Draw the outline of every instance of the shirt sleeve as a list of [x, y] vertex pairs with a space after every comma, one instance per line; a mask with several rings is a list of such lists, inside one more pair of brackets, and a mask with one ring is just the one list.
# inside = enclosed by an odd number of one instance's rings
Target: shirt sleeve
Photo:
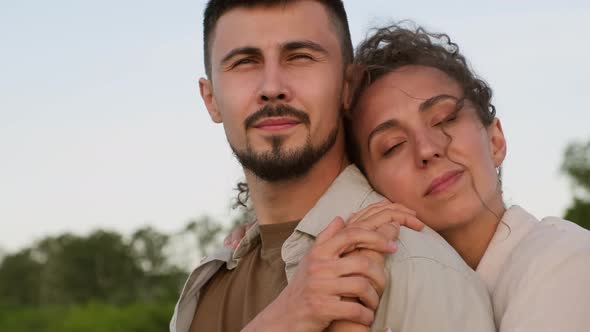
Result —
[[590, 252], [586, 250], [562, 259], [559, 263], [537, 268], [532, 266], [526, 277], [512, 283], [511, 287], [507, 288], [506, 294], [498, 294], [497, 302], [504, 301], [496, 306], [502, 310], [498, 323], [500, 332], [518, 332], [522, 331], [549, 332], [560, 331], [575, 332], [590, 331]]
[[447, 265], [428, 257], [409, 257], [390, 266], [389, 271], [390, 282], [382, 297], [373, 328], [388, 328], [396, 332], [453, 332], [470, 331], [488, 332], [496, 331], [493, 320], [493, 313], [488, 293], [480, 279], [465, 266], [465, 270], [458, 270], [453, 266]]

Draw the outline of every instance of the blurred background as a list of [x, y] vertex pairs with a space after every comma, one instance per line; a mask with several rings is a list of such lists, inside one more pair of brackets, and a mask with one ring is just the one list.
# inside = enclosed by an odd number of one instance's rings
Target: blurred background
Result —
[[[232, 225], [246, 219], [244, 212], [231, 209], [235, 184], [244, 177], [226, 142], [222, 127], [211, 123], [198, 94], [197, 78], [204, 76], [201, 23], [205, 0], [139, 1], [0, 0], [0, 331], [165, 331], [178, 293], [186, 274]], [[590, 47], [585, 39], [590, 32], [590, 4], [586, 1], [435, 1], [345, 0], [355, 45], [371, 28], [393, 20], [410, 19], [434, 31], [446, 32], [457, 42], [477, 73], [489, 82], [495, 93], [494, 100], [507, 137], [509, 153], [504, 168], [505, 203], [522, 205], [538, 217], [550, 215], [565, 216], [589, 228], [590, 222], [590, 120], [587, 100], [590, 87]]]

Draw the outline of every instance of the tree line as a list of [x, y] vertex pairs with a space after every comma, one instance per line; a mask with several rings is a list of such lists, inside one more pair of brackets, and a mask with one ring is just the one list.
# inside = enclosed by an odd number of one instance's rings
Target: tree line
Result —
[[244, 222], [248, 214], [242, 213], [226, 228], [218, 221], [206, 216], [190, 221], [179, 231], [172, 233], [164, 233], [150, 226], [140, 228], [127, 237], [115, 231], [97, 230], [85, 235], [77, 235], [68, 233], [46, 237], [15, 253], [4, 255], [0, 265], [0, 331], [26, 332], [113, 331], [166, 331], [181, 288], [187, 276], [189, 267], [194, 266], [197, 260], [220, 242], [221, 236], [238, 223]]

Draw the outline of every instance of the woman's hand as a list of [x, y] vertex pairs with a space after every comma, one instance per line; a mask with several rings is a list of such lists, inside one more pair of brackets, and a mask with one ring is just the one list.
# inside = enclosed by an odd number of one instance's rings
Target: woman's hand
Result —
[[[408, 226], [417, 231], [421, 230], [424, 226], [422, 222], [416, 218], [416, 213], [402, 205], [384, 201], [379, 203], [373, 204], [364, 209], [359, 211], [351, 216], [347, 222], [347, 228], [352, 229], [357, 228], [365, 230], [377, 231], [389, 238], [397, 239], [399, 235], [400, 225]], [[384, 269], [386, 254], [369, 249], [357, 246], [354, 248], [348, 248], [347, 252], [342, 256], [346, 257], [355, 256], [360, 256], [368, 258], [383, 269]], [[363, 332], [370, 331], [369, 326], [349, 321], [340, 320], [332, 322], [327, 331], [340, 331]], [[379, 284], [372, 282], [371, 284], [377, 293], [381, 296], [387, 284]], [[354, 302], [359, 302], [359, 298], [349, 297], [342, 300]]]
[[230, 249], [235, 250], [236, 250], [240, 242], [245, 235], [249, 228], [251, 228], [254, 223], [252, 222], [253, 223], [241, 224], [236, 227], [228, 234], [224, 240], [224, 246]]

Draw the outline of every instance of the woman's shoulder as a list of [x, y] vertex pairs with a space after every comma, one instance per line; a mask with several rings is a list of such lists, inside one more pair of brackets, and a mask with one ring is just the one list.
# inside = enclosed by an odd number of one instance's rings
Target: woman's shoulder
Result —
[[509, 227], [508, 233], [510, 233], [512, 227], [516, 228], [525, 229], [524, 233], [520, 236], [518, 242], [513, 249], [511, 256], [512, 264], [516, 260], [520, 263], [526, 263], [531, 264], [535, 261], [540, 260], [545, 262], [550, 261], [561, 261], [571, 255], [585, 252], [590, 254], [590, 231], [589, 231], [570, 221], [557, 217], [546, 217], [539, 220], [522, 208], [518, 206], [513, 206], [506, 213], [507, 217], [503, 219]]
[[579, 272], [590, 273], [590, 232], [574, 223], [558, 217], [546, 217], [539, 220], [527, 213], [518, 214], [524, 220], [507, 220], [508, 225], [518, 227], [520, 223], [529, 223], [526, 234], [522, 236], [512, 250], [503, 267], [498, 286], [504, 285], [510, 289], [515, 290], [527, 285], [541, 284], [549, 278], [566, 278]]
[[523, 255], [538, 259], [546, 262], [553, 262], [557, 263], [562, 262], [570, 256], [582, 254], [590, 255], [590, 231], [589, 231], [570, 221], [557, 217], [545, 217], [535, 223], [530, 232], [523, 238], [515, 249], [515, 254], [522, 252]]
[[[508, 220], [507, 224], [516, 228], [526, 224], [526, 234], [519, 239], [503, 266], [492, 295], [497, 322], [502, 322], [502, 327], [521, 326], [525, 317], [527, 322], [542, 322], [543, 327], [553, 331], [556, 324], [561, 324], [568, 330], [567, 326], [578, 326], [590, 323], [588, 316], [577, 313], [582, 308], [587, 308], [590, 303], [590, 285], [586, 282], [590, 276], [590, 232], [571, 222], [557, 217], [547, 217], [539, 220], [529, 215], [528, 220]], [[546, 312], [555, 312], [556, 316], [547, 316]]]

